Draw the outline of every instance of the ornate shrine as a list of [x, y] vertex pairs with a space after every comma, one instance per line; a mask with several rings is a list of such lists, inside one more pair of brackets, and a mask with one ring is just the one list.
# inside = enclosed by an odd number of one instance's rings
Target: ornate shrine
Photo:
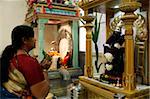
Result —
[[[79, 14], [79, 10], [77, 6], [73, 5], [68, 5], [60, 3], [51, 2], [49, 6], [48, 3], [44, 1], [37, 1], [35, 2], [31, 2], [27, 5], [29, 5], [28, 12], [26, 15], [26, 19], [25, 20], [27, 24], [29, 24], [35, 28], [36, 33], [36, 37], [38, 41], [37, 49], [35, 50], [36, 54], [38, 54], [38, 58], [39, 60], [43, 59], [42, 49], [43, 50], [47, 49], [46, 51], [48, 52], [48, 48], [49, 50], [51, 49], [50, 46], [52, 47], [53, 45], [49, 42], [56, 41], [56, 50], [59, 51], [59, 42], [57, 42], [57, 39], [59, 39], [60, 37], [57, 38], [58, 35], [59, 37], [58, 33], [63, 29], [60, 29], [61, 25], [64, 26], [64, 24], [69, 26], [70, 29], [68, 31], [66, 28], [66, 31], [71, 33], [72, 37], [74, 37], [76, 38], [72, 38], [76, 41], [78, 38], [78, 26]], [[73, 42], [73, 54], [78, 55], [78, 47], [74, 47], [79, 45], [76, 44], [78, 44], [77, 42]], [[73, 56], [74, 63], [74, 66], [78, 66], [78, 61], [76, 56]], [[51, 29], [53, 29], [53, 31], [46, 29], [50, 26]], [[51, 38], [49, 37], [49, 41], [47, 40], [48, 36], [52, 36]], [[48, 33], [48, 31], [50, 32], [52, 33]]]
[[[33, 52], [33, 55], [38, 55], [38, 60], [41, 61], [44, 57], [43, 53], [47, 52], [46, 53], [53, 56], [52, 59], [52, 64], [49, 69], [49, 78], [51, 81], [50, 85], [51, 87], [51, 91], [57, 96], [65, 95], [66, 91], [66, 86], [70, 83], [72, 78], [74, 78], [82, 74], [82, 72], [78, 65], [78, 29], [79, 11], [78, 7], [75, 5], [76, 1], [72, 2], [67, 1], [65, 2], [62, 0], [53, 0], [53, 3], [49, 0], [30, 0], [27, 2], [28, 6], [28, 11], [25, 18], [26, 24], [28, 24], [34, 27], [35, 32], [35, 36], [37, 39], [37, 43], [36, 48]], [[64, 64], [68, 66], [64, 71], [60, 70], [59, 62], [58, 61], [60, 57], [63, 58]], [[67, 58], [68, 53], [71, 53], [72, 58], [69, 65], [65, 62], [65, 55]], [[65, 76], [69, 73], [69, 77]], [[70, 80], [69, 78], [70, 76], [71, 78]], [[62, 1], [64, 2], [59, 2]]]
[[[147, 16], [149, 15], [149, 5], [145, 6], [143, 6], [147, 4], [143, 2], [145, 2], [150, 3], [147, 1], [145, 1], [140, 3], [135, 0], [91, 0], [89, 1], [85, 0], [81, 0], [80, 5], [80, 6], [84, 11], [84, 16], [82, 17], [86, 22], [83, 27], [85, 27], [87, 31], [86, 36], [86, 61], [84, 69], [84, 76], [80, 76], [80, 83], [85, 87], [86, 91], [85, 96], [89, 99], [108, 99], [122, 98], [131, 99], [136, 98], [140, 99], [147, 98], [150, 96], [149, 92], [150, 88], [150, 86], [148, 86], [149, 82], [149, 71], [148, 58], [144, 58], [149, 56], [147, 55], [149, 54], [144, 54], [149, 52], [150, 51], [145, 51], [150, 49], [148, 44], [144, 43], [145, 42], [150, 42], [148, 41], [137, 40], [141, 42], [136, 42], [134, 38], [133, 23], [138, 20], [138, 16], [134, 13], [139, 7], [144, 8], [147, 13]], [[121, 18], [125, 31], [124, 40], [125, 38], [124, 47], [125, 50], [124, 55], [124, 66], [123, 71], [121, 77], [121, 86], [113, 86], [110, 82], [106, 83], [96, 80], [93, 75], [92, 53], [91, 45], [92, 39], [92, 30], [93, 26], [92, 22], [94, 18], [91, 14], [91, 10], [93, 10], [98, 7], [106, 11], [99, 12], [101, 13], [105, 13], [106, 15], [106, 22], [107, 38], [109, 38], [110, 32], [111, 30], [109, 26], [110, 20], [111, 16], [112, 17], [116, 10], [112, 11], [115, 10], [110, 7], [114, 4], [118, 4], [119, 6], [118, 10], [122, 11], [125, 14], [122, 14], [120, 18]], [[137, 79], [138, 81], [139, 79], [137, 75], [139, 71], [141, 75], [144, 83], [137, 83]], [[138, 46], [138, 51], [137, 53], [138, 57], [134, 56], [137, 54], [134, 54], [135, 50], [135, 46]], [[148, 16], [147, 18], [146, 16], [147, 22], [147, 26], [149, 21], [150, 21]], [[147, 29], [149, 33], [150, 28], [147, 28]], [[142, 57], [143, 61], [140, 60]], [[148, 46], [148, 49], [147, 47], [143, 46]], [[137, 58], [137, 62], [135, 59]], [[137, 70], [137, 68], [139, 69], [141, 70]], [[143, 33], [141, 32], [143, 36]], [[138, 27], [137, 30], [139, 29]], [[140, 55], [141, 57], [138, 56]]]

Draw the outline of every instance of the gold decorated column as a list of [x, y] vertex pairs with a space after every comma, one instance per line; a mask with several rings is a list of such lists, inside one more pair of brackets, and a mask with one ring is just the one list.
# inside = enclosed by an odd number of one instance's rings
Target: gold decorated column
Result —
[[86, 29], [86, 56], [85, 54], [86, 58], [85, 56], [86, 60], [85, 58], [86, 63], [85, 61], [84, 71], [84, 75], [91, 78], [93, 77], [93, 73], [92, 58], [92, 30], [93, 26], [92, 21], [95, 19], [91, 16], [88, 16], [86, 13], [85, 16], [82, 17], [83, 20], [86, 21], [86, 25], [85, 23], [83, 27], [87, 28]]
[[123, 86], [125, 90], [131, 91], [135, 89], [136, 87], [136, 77], [134, 69], [135, 68], [134, 65], [134, 47], [133, 32], [133, 23], [137, 18], [137, 17], [134, 13], [134, 11], [138, 9], [138, 8], [142, 5], [134, 0], [122, 0], [121, 5], [120, 3], [120, 7], [119, 7], [122, 12], [126, 12], [125, 13], [122, 17], [123, 18], [121, 18], [124, 23], [125, 27], [125, 63], [123, 77]]

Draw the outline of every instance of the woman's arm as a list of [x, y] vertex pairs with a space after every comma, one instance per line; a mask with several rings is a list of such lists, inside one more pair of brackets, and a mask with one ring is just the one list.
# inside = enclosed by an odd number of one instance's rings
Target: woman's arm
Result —
[[30, 87], [32, 95], [36, 97], [38, 99], [44, 99], [47, 95], [49, 92], [50, 87], [49, 86], [49, 82], [47, 80], [43, 80], [45, 81], [42, 81], [33, 85]]
[[48, 73], [47, 69], [48, 69], [52, 62], [48, 60], [44, 59], [41, 63], [42, 69], [43, 69], [43, 73], [45, 80], [36, 84], [32, 86], [31, 87], [31, 91], [34, 96], [38, 99], [44, 99], [47, 95], [49, 92], [50, 88], [49, 84], [50, 82], [48, 77]]
[[21, 68], [20, 69], [28, 83], [29, 88], [30, 86], [31, 94], [38, 99], [44, 99], [47, 95], [49, 91], [50, 88], [49, 85], [48, 73], [44, 71], [44, 74], [43, 71], [40, 64], [39, 64], [37, 60], [29, 57], [23, 57], [22, 60], [20, 58], [19, 64]]
[[47, 70], [49, 67], [51, 63], [50, 61], [44, 60], [41, 62], [42, 70], [43, 68], [43, 73], [45, 80], [33, 85], [32, 87], [31, 85], [31, 91], [33, 96], [34, 96], [38, 99], [44, 99], [47, 95], [49, 93], [50, 87], [49, 85], [50, 83], [48, 76], [48, 71]]

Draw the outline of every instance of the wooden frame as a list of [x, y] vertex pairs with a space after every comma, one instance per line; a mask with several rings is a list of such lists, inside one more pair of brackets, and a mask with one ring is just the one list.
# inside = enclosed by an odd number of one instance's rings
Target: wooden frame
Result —
[[[134, 45], [132, 25], [133, 23], [137, 18], [137, 17], [138, 16], [134, 15], [134, 11], [140, 7], [142, 5], [138, 2], [135, 1], [137, 0], [121, 0], [120, 6], [119, 8], [122, 12], [126, 12], [125, 13], [121, 18], [125, 25], [125, 64], [123, 76], [123, 89], [120, 93], [119, 89], [120, 88], [116, 89], [109, 87], [109, 85], [104, 86], [104, 84], [100, 83], [95, 83], [96, 81], [91, 78], [94, 76], [90, 76], [93, 74], [92, 69], [93, 69], [92, 65], [91, 52], [91, 39], [92, 25], [92, 21], [93, 21], [89, 15], [89, 14], [88, 10], [102, 4], [104, 4], [107, 2], [112, 1], [114, 0], [92, 0], [88, 1], [87, 0], [83, 0], [80, 2], [80, 6], [85, 12], [83, 17], [82, 17], [87, 23], [83, 26], [85, 27], [87, 31], [86, 38], [86, 61], [84, 69], [85, 76], [84, 77], [80, 77], [80, 81], [83, 86], [87, 89], [87, 92], [90, 92], [88, 96], [92, 95], [94, 92], [93, 97], [97, 96], [96, 98], [102, 98], [101, 95], [96, 92], [95, 91], [96, 88], [99, 88], [100, 91], [101, 89], [101, 93], [103, 93], [107, 90], [108, 92], [112, 92], [112, 96], [114, 92], [116, 94], [122, 93], [125, 94], [126, 98], [128, 99], [148, 97], [150, 96], [149, 93], [150, 88], [148, 85], [145, 89], [139, 90], [137, 90], [136, 81], [136, 75], [134, 69]], [[97, 87], [94, 89], [92, 91], [92, 87]], [[91, 98], [89, 99], [95, 99], [93, 98], [89, 97]], [[107, 98], [109, 97], [106, 97], [103, 99]], [[107, 91], [106, 93], [108, 94]], [[136, 89], [136, 93], [135, 91]]]

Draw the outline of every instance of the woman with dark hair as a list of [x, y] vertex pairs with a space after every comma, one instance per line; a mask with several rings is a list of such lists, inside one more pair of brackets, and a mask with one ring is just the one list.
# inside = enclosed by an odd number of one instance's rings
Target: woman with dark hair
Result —
[[[4, 94], [2, 94], [2, 97], [13, 98], [17, 99], [16, 98], [32, 96], [36, 98], [41, 99], [45, 98], [49, 91], [49, 83], [47, 74], [46, 70], [50, 64], [52, 63], [45, 59], [40, 63], [34, 58], [29, 55], [29, 51], [35, 48], [35, 43], [36, 41], [34, 37], [34, 32], [32, 27], [24, 25], [19, 25], [14, 28], [11, 35], [12, 44], [7, 46], [4, 50], [1, 57], [1, 81], [2, 91], [6, 90]], [[7, 90], [10, 93], [6, 93]]]

